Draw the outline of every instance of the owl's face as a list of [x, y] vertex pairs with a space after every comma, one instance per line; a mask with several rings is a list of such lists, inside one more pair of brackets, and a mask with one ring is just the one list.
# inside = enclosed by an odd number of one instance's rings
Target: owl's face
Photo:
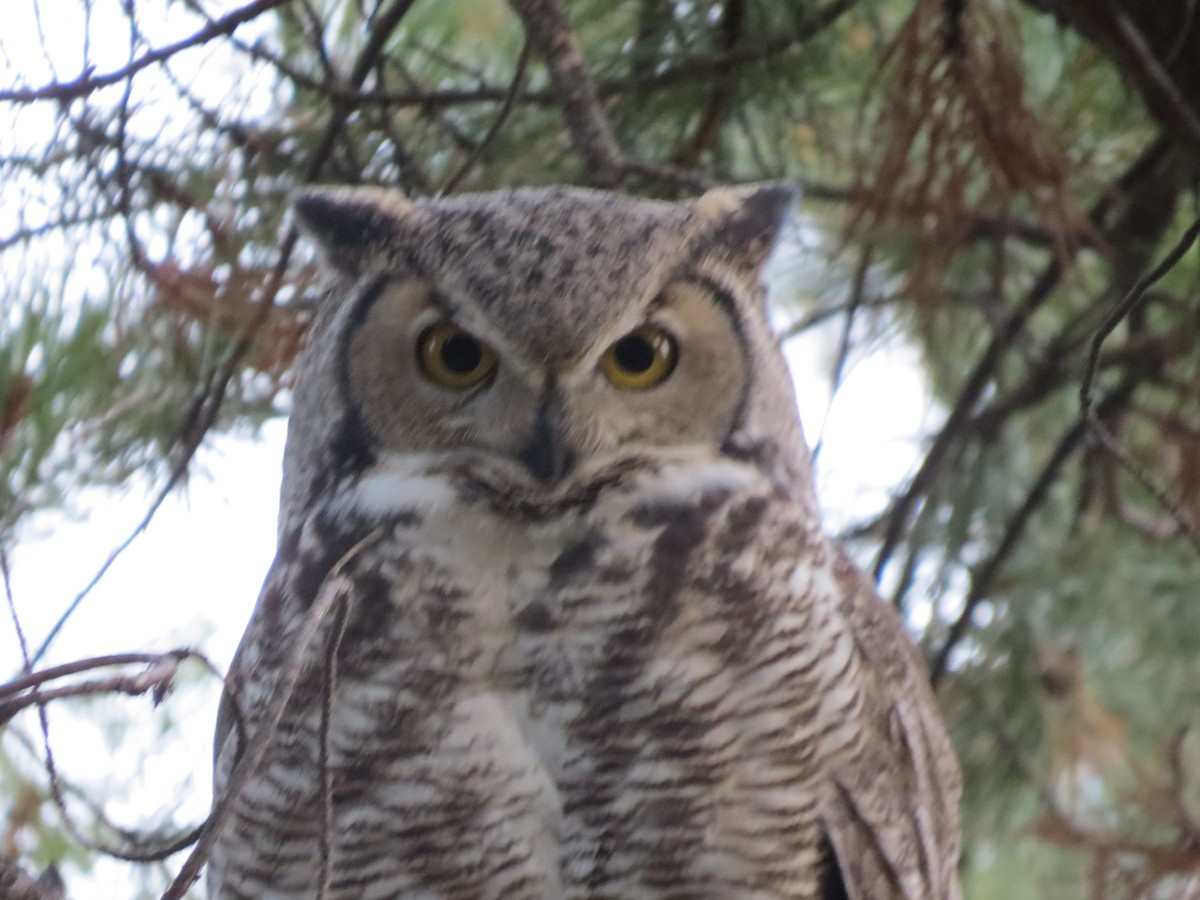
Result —
[[770, 339], [757, 280], [792, 192], [771, 185], [746, 192], [717, 191], [691, 203], [655, 203], [595, 192], [559, 189], [522, 191], [411, 203], [393, 193], [367, 189], [335, 189], [306, 193], [296, 204], [301, 220], [323, 247], [326, 260], [344, 276], [317, 322], [300, 374], [294, 425], [311, 434], [322, 420], [340, 424], [325, 429], [327, 452], [351, 445], [364, 466], [382, 458], [416, 454], [498, 492], [531, 496], [563, 494], [652, 460], [744, 453], [749, 432], [763, 432], [762, 420], [777, 419], [767, 431], [790, 436], [795, 426], [794, 404], [781, 362], [764, 367], [762, 355], [778, 355]]
[[367, 309], [346, 340], [347, 392], [368, 431], [384, 451], [438, 453], [459, 464], [473, 467], [482, 481], [513, 481], [508, 487], [553, 489], [576, 479], [595, 477], [635, 456], [671, 449], [719, 448], [732, 429], [748, 372], [745, 347], [709, 285], [680, 278], [663, 285], [651, 296], [637, 298], [611, 325], [587, 336], [553, 363], [531, 356], [521, 337], [488, 318], [487, 314], [440, 292], [437, 285], [423, 278], [376, 285]]

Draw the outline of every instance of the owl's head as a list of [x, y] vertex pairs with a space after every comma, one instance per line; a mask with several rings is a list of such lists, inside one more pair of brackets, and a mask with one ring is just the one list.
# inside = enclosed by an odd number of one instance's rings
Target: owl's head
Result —
[[484, 490], [531, 499], [560, 497], [644, 465], [660, 465], [664, 460], [733, 458], [756, 465], [784, 484], [806, 485], [808, 475], [791, 384], [768, 325], [759, 273], [794, 197], [788, 186], [714, 190], [691, 202], [654, 202], [580, 189], [531, 189], [415, 202], [380, 188], [333, 188], [304, 191], [295, 202], [300, 223], [318, 243], [335, 279], [300, 363], [285, 471], [284, 505], [305, 506], [349, 477], [402, 458], [470, 478]]

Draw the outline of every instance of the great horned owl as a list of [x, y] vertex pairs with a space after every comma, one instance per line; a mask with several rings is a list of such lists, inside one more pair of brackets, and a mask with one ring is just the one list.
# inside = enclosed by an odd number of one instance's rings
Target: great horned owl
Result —
[[658, 203], [560, 187], [416, 201], [378, 189], [323, 189], [302, 194], [295, 209], [336, 274], [299, 365], [285, 459], [277, 555], [233, 666], [241, 722], [224, 709], [216, 736], [216, 797], [238, 788], [211, 857], [209, 895], [221, 898], [830, 898], [932, 900], [957, 897], [959, 773], [919, 657], [896, 616], [821, 529], [790, 380], [768, 325], [759, 273], [793, 197], [780, 185], [713, 191], [692, 202]]

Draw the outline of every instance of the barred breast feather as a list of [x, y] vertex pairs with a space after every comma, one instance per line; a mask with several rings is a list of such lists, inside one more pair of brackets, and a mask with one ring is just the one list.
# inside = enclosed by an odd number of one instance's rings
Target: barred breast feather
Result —
[[[938, 812], [954, 802], [955, 781], [930, 770], [942, 749], [909, 700], [925, 691], [895, 646], [897, 624], [803, 513], [751, 468], [724, 461], [663, 467], [541, 519], [531, 516], [518, 524], [485, 497], [464, 503], [451, 475], [424, 475], [389, 466], [310, 519], [292, 546], [284, 546], [265, 588], [256, 641], [244, 647], [237, 667], [282, 670], [304, 621], [338, 563], [348, 588], [304, 652], [311, 658], [262, 768], [243, 791], [218, 852], [222, 880], [210, 889], [219, 897], [311, 897], [324, 880], [326, 897], [758, 897], [825, 898], [834, 854], [843, 862], [850, 897], [943, 897], [957, 851], [939, 830]], [[222, 769], [230, 769], [238, 736], [228, 721], [218, 740]], [[241, 699], [251, 712], [266, 709], [277, 684], [268, 682]], [[262, 725], [250, 713], [249, 735]]]

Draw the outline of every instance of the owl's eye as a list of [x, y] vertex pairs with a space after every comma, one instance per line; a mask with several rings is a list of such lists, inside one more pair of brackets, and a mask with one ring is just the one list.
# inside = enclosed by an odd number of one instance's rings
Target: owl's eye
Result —
[[466, 390], [479, 384], [496, 369], [497, 361], [495, 353], [483, 343], [453, 323], [443, 322], [431, 326], [423, 331], [417, 341], [417, 355], [421, 370], [428, 379], [439, 386], [455, 390]]
[[663, 329], [647, 325], [633, 331], [610, 346], [601, 359], [598, 366], [614, 387], [624, 390], [645, 390], [661, 384], [674, 370], [678, 355], [678, 347], [673, 337]]

